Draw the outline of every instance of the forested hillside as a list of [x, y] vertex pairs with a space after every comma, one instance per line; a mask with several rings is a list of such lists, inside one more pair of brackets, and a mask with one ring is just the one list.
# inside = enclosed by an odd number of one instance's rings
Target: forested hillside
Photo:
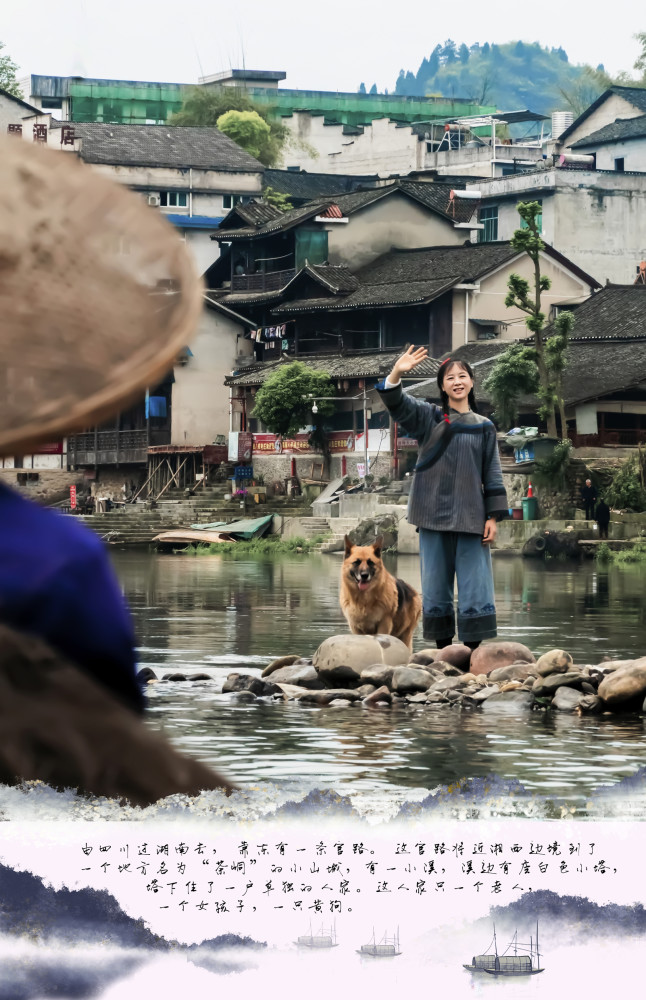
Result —
[[547, 115], [558, 109], [569, 109], [577, 113], [602, 93], [609, 81], [600, 65], [596, 70], [570, 64], [567, 54], [562, 48], [544, 48], [540, 44], [517, 41], [501, 44], [479, 43], [469, 46], [449, 40], [434, 48], [429, 58], [423, 60], [417, 72], [401, 70], [394, 92], [404, 95], [434, 95], [472, 98], [481, 105], [493, 105], [502, 110], [527, 108]]

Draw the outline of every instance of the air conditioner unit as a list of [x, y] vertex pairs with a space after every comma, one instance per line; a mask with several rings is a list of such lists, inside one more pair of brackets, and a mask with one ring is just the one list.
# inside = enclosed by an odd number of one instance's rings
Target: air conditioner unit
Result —
[[152, 207], [160, 207], [160, 195], [156, 193], [152, 193], [148, 195], [148, 205]]

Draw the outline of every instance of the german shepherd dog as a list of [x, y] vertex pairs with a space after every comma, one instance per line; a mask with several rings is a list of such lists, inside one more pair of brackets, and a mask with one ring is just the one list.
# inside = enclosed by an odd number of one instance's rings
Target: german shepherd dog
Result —
[[382, 561], [383, 536], [379, 536], [372, 545], [356, 546], [346, 534], [345, 539], [345, 558], [342, 566], [340, 600], [341, 608], [352, 633], [365, 635], [390, 634], [398, 638], [412, 650], [412, 637], [421, 614], [422, 604], [420, 596], [410, 585], [388, 572]]

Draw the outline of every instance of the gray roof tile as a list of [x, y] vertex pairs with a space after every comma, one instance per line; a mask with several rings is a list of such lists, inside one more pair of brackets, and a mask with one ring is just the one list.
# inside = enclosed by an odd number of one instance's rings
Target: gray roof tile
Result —
[[[260, 386], [274, 370], [296, 360], [301, 361], [313, 370], [326, 372], [336, 378], [373, 378], [378, 379], [386, 376], [390, 371], [396, 358], [401, 354], [401, 350], [379, 353], [369, 352], [357, 354], [321, 354], [309, 356], [285, 357], [280, 360], [257, 365], [253, 369], [248, 368], [225, 379], [225, 385], [250, 386]], [[422, 378], [434, 376], [438, 368], [438, 361], [428, 357], [416, 370]]]
[[[264, 171], [264, 166], [216, 128], [210, 127], [92, 123], [73, 123], [75, 136], [81, 139], [81, 159], [88, 163], [127, 166], [143, 166], [210, 169], [232, 172], [258, 173]], [[69, 124], [65, 122], [51, 125]]]
[[572, 144], [572, 149], [584, 148], [597, 145], [646, 137], [646, 114], [631, 118], [620, 118]]

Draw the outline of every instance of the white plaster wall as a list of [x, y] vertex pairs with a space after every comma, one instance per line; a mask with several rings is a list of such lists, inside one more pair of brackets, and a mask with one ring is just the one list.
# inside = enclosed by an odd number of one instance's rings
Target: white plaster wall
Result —
[[636, 117], [644, 113], [618, 94], [611, 94], [584, 122], [567, 137], [566, 144], [562, 149], [570, 149], [575, 142], [590, 135], [604, 126], [612, 123], [618, 118]]
[[198, 272], [201, 276], [219, 256], [219, 244], [210, 239], [211, 230], [193, 229], [187, 229], [182, 231], [178, 229], [178, 233], [183, 233], [187, 248], [189, 249], [195, 261]]
[[596, 152], [596, 169], [605, 170], [615, 170], [615, 158], [624, 158], [624, 171], [646, 171], [646, 137], [638, 139], [634, 139], [587, 148], [582, 152]]
[[[498, 340], [505, 341], [515, 340], [530, 334], [525, 325], [525, 314], [519, 310], [507, 308], [504, 302], [508, 290], [507, 285], [510, 274], [515, 273], [528, 280], [533, 288], [533, 266], [528, 256], [524, 256], [502, 267], [480, 281], [479, 291], [469, 291], [469, 318], [498, 320], [508, 325], [501, 330]], [[551, 279], [552, 287], [541, 295], [544, 314], [549, 315], [551, 305], [571, 297], [588, 296], [591, 292], [591, 287], [546, 255], [541, 255], [541, 273]], [[454, 290], [453, 295], [452, 334], [453, 351], [466, 342], [465, 333], [465, 301], [466, 291]], [[478, 328], [475, 323], [469, 322], [468, 331], [468, 342], [477, 341]]]
[[348, 225], [330, 225], [328, 239], [329, 260], [331, 264], [345, 263], [354, 271], [394, 247], [409, 248], [439, 245], [459, 245], [465, 241], [467, 233], [464, 229], [456, 229], [451, 221], [433, 213], [398, 192], [378, 201], [355, 214]]
[[158, 166], [127, 166], [100, 164], [91, 164], [94, 169], [129, 186], [149, 187], [153, 190], [163, 190], [175, 188], [190, 189], [195, 193], [211, 194], [218, 193], [236, 193], [246, 195], [260, 194], [262, 186], [262, 171], [245, 173], [229, 171], [205, 170], [194, 168], [174, 168]]
[[484, 204], [499, 204], [498, 239], [510, 239], [518, 225], [518, 216], [515, 207], [517, 201], [542, 199], [544, 216], [543, 227], [545, 241], [603, 284], [607, 280], [614, 283], [629, 284], [634, 281], [636, 265], [646, 257], [646, 174], [554, 169], [469, 184], [468, 188], [477, 188], [482, 192]]
[[[325, 125], [323, 116], [313, 116], [306, 112], [298, 112], [283, 121], [292, 134], [293, 140], [283, 159], [284, 166], [298, 166], [302, 169], [326, 173], [375, 174], [386, 176], [392, 173], [408, 174], [411, 170], [424, 168], [425, 142], [419, 140], [409, 127], [399, 127], [388, 119], [376, 119], [364, 129], [364, 133], [360, 135], [344, 135], [342, 125]], [[303, 144], [313, 148], [318, 155], [314, 156]]]
[[193, 355], [185, 366], [176, 365], [172, 396], [171, 444], [176, 445], [194, 445], [201, 446], [212, 443], [216, 435], [229, 433], [229, 390], [224, 385], [224, 378], [234, 370], [236, 356], [252, 353], [251, 342], [243, 339], [244, 328], [234, 321], [205, 306], [197, 331], [190, 345]]

